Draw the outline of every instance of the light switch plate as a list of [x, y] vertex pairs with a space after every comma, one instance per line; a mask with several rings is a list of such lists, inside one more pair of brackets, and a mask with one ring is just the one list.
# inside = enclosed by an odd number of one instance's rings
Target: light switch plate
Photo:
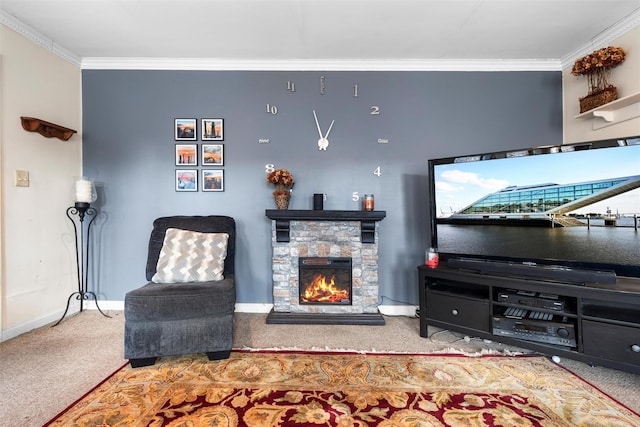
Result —
[[15, 185], [18, 187], [28, 187], [30, 186], [29, 173], [28, 171], [22, 170], [16, 170], [15, 173]]

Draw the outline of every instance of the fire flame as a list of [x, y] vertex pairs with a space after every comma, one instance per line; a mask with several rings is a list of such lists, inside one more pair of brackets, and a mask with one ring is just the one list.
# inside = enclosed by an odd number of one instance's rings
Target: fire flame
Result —
[[349, 291], [344, 289], [337, 289], [335, 283], [335, 276], [332, 276], [328, 283], [325, 276], [321, 274], [316, 274], [313, 280], [306, 288], [301, 298], [303, 302], [321, 302], [334, 303], [349, 299]]

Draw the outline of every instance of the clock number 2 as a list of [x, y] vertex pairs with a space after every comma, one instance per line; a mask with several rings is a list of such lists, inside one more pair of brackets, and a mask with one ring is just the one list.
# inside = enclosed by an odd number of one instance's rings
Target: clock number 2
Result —
[[374, 105], [370, 107], [370, 115], [379, 115], [380, 113], [380, 107], [375, 105]]
[[266, 104], [266, 112], [270, 114], [275, 115], [278, 113], [278, 109], [277, 106], [269, 104]]

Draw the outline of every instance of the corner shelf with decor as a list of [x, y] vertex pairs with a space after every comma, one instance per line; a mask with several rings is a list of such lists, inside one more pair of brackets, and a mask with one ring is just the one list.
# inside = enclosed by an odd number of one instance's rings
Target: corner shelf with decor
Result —
[[610, 46], [597, 50], [581, 58], [576, 59], [572, 69], [571, 74], [577, 77], [586, 78], [588, 85], [588, 91], [587, 95], [579, 99], [580, 114], [574, 118], [590, 118], [601, 117], [604, 121], [593, 121], [593, 128], [597, 129], [638, 116], [639, 114], [637, 106], [631, 108], [632, 104], [637, 104], [639, 94], [629, 96], [618, 99], [618, 92], [617, 87], [610, 83], [611, 70], [624, 62], [626, 58], [626, 52], [620, 47]]
[[589, 119], [600, 118], [604, 121], [594, 121], [593, 126], [597, 129], [605, 127], [640, 116], [640, 92], [623, 97], [593, 109], [574, 116], [574, 119]]

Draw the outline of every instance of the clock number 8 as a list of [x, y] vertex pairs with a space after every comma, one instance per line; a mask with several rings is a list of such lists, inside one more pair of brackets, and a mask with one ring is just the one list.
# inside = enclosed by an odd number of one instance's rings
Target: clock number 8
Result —
[[266, 164], [265, 167], [265, 171], [266, 173], [270, 173], [274, 171], [275, 171], [275, 165], [273, 164]]

